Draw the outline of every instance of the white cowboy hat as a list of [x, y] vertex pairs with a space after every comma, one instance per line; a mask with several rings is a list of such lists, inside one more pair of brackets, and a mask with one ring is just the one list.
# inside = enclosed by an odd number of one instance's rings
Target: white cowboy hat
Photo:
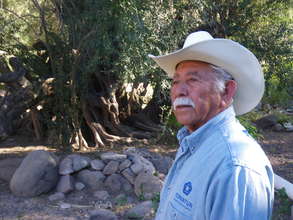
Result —
[[252, 110], [260, 101], [264, 92], [264, 79], [262, 70], [259, 62], [252, 52], [238, 43], [231, 40], [218, 38], [213, 38], [208, 32], [202, 31], [191, 33], [186, 39], [183, 48], [167, 55], [159, 56], [149, 55], [171, 78], [175, 72], [176, 65], [185, 60], [193, 60], [206, 62], [222, 68], [229, 73], [230, 73], [237, 83], [238, 87], [234, 99], [233, 104], [236, 114], [239, 115], [244, 114]]

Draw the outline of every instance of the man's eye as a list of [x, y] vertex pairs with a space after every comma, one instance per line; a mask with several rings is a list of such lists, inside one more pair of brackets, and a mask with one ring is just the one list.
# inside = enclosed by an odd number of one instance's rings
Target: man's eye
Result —
[[192, 78], [188, 79], [188, 81], [192, 82], [199, 81], [195, 78]]
[[178, 84], [179, 81], [177, 80], [173, 80], [172, 83], [172, 85]]

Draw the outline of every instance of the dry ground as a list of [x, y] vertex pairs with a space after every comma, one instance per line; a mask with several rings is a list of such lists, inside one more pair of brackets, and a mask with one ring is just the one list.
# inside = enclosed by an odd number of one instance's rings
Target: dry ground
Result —
[[[91, 192], [84, 191], [72, 193], [63, 201], [74, 205], [73, 207], [68, 209], [61, 209], [57, 202], [50, 202], [48, 199], [48, 195], [44, 195], [34, 198], [19, 198], [12, 195], [6, 182], [0, 180], [0, 220], [12, 220], [17, 219], [30, 220], [28, 219], [37, 220], [49, 219], [52, 220], [67, 220], [88, 219], [89, 211], [94, 209], [94, 205], [95, 199]], [[267, 154], [272, 164], [275, 173], [293, 183], [293, 132], [276, 132], [268, 131], [263, 134], [264, 138], [260, 142], [264, 150]], [[0, 143], [0, 159], [14, 157], [23, 157], [27, 152], [38, 149], [44, 149], [54, 151], [56, 150], [49, 146], [45, 146], [41, 144], [22, 137], [15, 137], [9, 139], [4, 142]], [[290, 215], [288, 209], [288, 205], [293, 205], [292, 201], [288, 200], [277, 194], [275, 202], [274, 216], [273, 220], [290, 220]], [[175, 149], [165, 145], [161, 145], [151, 144], [147, 142], [130, 143], [130, 146], [149, 148], [152, 151], [164, 153], [169, 153], [174, 154]], [[120, 213], [119, 207], [123, 210], [123, 206], [128, 203], [125, 201], [117, 201], [112, 198], [113, 203], [119, 203], [116, 209], [116, 212]], [[114, 150], [113, 146], [108, 149]]]

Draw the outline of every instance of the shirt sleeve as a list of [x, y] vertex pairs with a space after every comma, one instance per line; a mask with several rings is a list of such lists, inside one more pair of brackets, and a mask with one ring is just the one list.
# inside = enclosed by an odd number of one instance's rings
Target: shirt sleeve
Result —
[[213, 179], [207, 193], [206, 214], [207, 219], [212, 220], [268, 220], [271, 218], [273, 197], [273, 193], [270, 186], [267, 182], [268, 182], [264, 177], [254, 171], [242, 166], [236, 166], [231, 169], [227, 170], [216, 178]]

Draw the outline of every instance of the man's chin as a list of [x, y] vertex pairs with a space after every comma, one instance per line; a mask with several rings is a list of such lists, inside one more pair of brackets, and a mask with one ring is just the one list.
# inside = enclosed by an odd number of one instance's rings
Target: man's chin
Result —
[[184, 119], [178, 119], [177, 117], [177, 122], [184, 126], [188, 127], [192, 125], [192, 120], [191, 122], [190, 118]]

